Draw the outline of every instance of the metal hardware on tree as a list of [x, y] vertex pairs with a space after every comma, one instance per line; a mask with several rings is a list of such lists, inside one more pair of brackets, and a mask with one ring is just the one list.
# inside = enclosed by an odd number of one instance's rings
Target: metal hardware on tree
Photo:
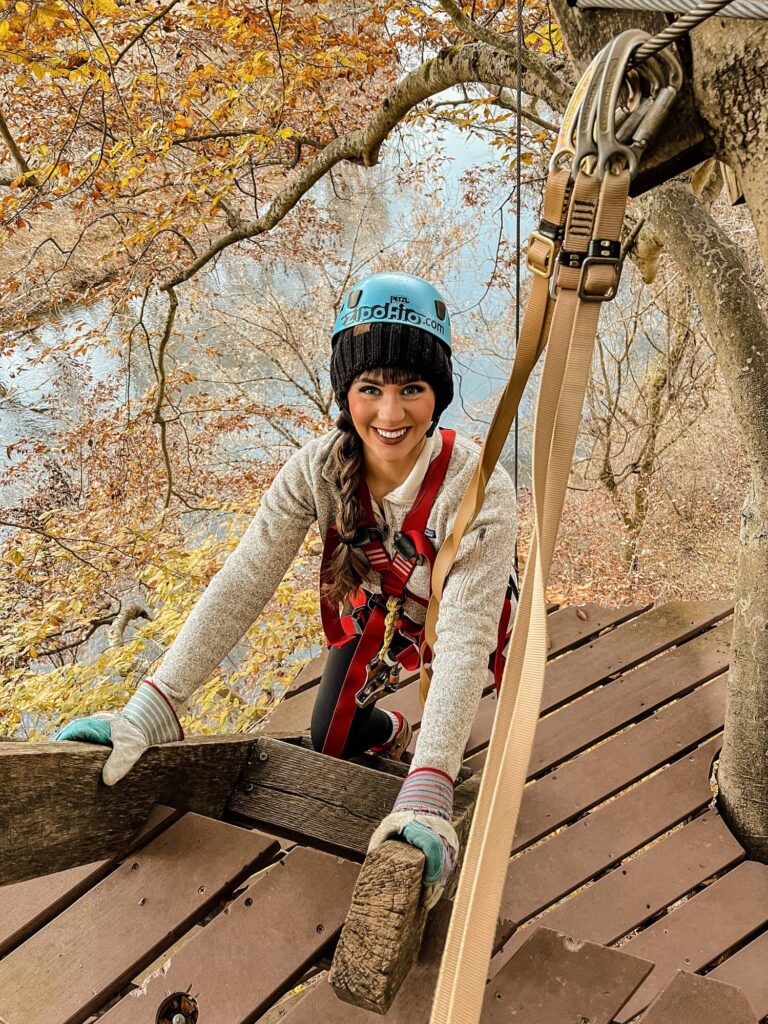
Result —
[[[583, 10], [610, 9], [648, 11], [657, 11], [665, 13], [684, 13], [693, 11], [701, 6], [701, 0], [578, 0], [571, 5]], [[717, 12], [720, 16], [741, 19], [768, 19], [768, 3], [763, 0], [733, 0]]]
[[[538, 719], [547, 653], [546, 590], [591, 365], [601, 304], [615, 295], [621, 267], [620, 237], [630, 182], [645, 148], [660, 125], [683, 79], [678, 62], [668, 53], [638, 67], [633, 57], [651, 38], [648, 33], [633, 31], [618, 36], [599, 53], [583, 76], [566, 111], [548, 176], [540, 225], [529, 239], [527, 263], [534, 274], [510, 377], [496, 409], [476, 469], [457, 512], [454, 529], [437, 554], [432, 573], [432, 594], [425, 621], [424, 644], [433, 650], [440, 599], [461, 540], [481, 508], [487, 482], [504, 445], [526, 383], [542, 351], [546, 350], [536, 410], [533, 450], [533, 532], [479, 796], [454, 905], [431, 1016], [431, 1024], [475, 1024], [479, 1022], [500, 902]], [[422, 665], [420, 691], [424, 699], [429, 688], [429, 670]]]
[[688, 33], [699, 24], [719, 12], [729, 4], [730, 0], [703, 0], [694, 9], [683, 15], [675, 22], [663, 30], [638, 49], [633, 58], [633, 64], [640, 64], [651, 56], [668, 46], [681, 36]]

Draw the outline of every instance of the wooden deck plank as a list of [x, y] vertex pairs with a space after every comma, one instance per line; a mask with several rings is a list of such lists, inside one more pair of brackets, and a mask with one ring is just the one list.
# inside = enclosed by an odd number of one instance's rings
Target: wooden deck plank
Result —
[[622, 676], [541, 720], [538, 726], [529, 771], [529, 777], [537, 775], [585, 749], [641, 716], [646, 715], [667, 702], [684, 696], [703, 683], [726, 671], [730, 660], [731, 623], [728, 621], [674, 649], [655, 660]]
[[[662, 839], [632, 859], [615, 868], [564, 902], [547, 910], [530, 925], [518, 928], [494, 963], [494, 970], [524, 943], [532, 930], [540, 924], [588, 941], [608, 946], [638, 928], [711, 877], [734, 866], [744, 858], [744, 852], [716, 811], [710, 811]], [[515, 878], [514, 861], [510, 870], [510, 881]]]
[[616, 1017], [617, 1024], [624, 1024], [646, 1007], [669, 982], [677, 970], [700, 971], [719, 956], [763, 928], [768, 918], [768, 866], [747, 860], [621, 946], [622, 951], [654, 961], [655, 967], [638, 991]]
[[732, 602], [722, 601], [690, 602], [676, 602], [657, 607], [603, 635], [592, 642], [558, 659], [548, 667], [541, 712], [547, 712], [676, 645], [680, 645], [732, 613]]
[[515, 837], [515, 849], [535, 841], [669, 761], [722, 728], [725, 708], [725, 677], [719, 677], [645, 720], [586, 752], [539, 780], [528, 784], [524, 792]]
[[615, 1014], [627, 1001], [654, 966], [649, 962], [596, 944], [573, 939], [549, 928], [537, 928], [486, 989], [481, 1018], [483, 1024], [572, 1024], [585, 1020], [592, 1024], [610, 1024]]
[[585, 816], [540, 844], [513, 858], [509, 867], [501, 904], [497, 948], [507, 942], [494, 959], [491, 974], [496, 973], [511, 954], [510, 936], [520, 924], [617, 864], [650, 841], [706, 807], [710, 803], [709, 768], [721, 745], [719, 736]]
[[[676, 658], [669, 666], [672, 673], [687, 662], [686, 650], [693, 641], [697, 644], [691, 653], [700, 664], [701, 677], [711, 678], [710, 667], [722, 655], [727, 665], [724, 636], [729, 624], [718, 627], [717, 638], [702, 647], [709, 632], [695, 641], [689, 639], [727, 613], [730, 606], [724, 602], [687, 602], [655, 608], [547, 665], [541, 712], [544, 717], [539, 726], [529, 774], [534, 777], [546, 768], [616, 729], [636, 707], [642, 712], [640, 691], [645, 680], [652, 694], [656, 683], [663, 698], [666, 681], [652, 662], [640, 668], [635, 667], [650, 657]], [[474, 772], [484, 765], [496, 708], [496, 694], [490, 693], [482, 698], [466, 748], [465, 763]], [[590, 712], [599, 711], [604, 720], [583, 713], [580, 706], [586, 700], [591, 700]], [[564, 707], [559, 706], [577, 695], [583, 698], [577, 703]], [[627, 671], [617, 691], [614, 675]], [[582, 731], [574, 731], [572, 744], [569, 726], [574, 722]], [[626, 704], [618, 693], [626, 686]], [[632, 693], [637, 697], [638, 705], [632, 706]], [[607, 693], [603, 684], [613, 682]], [[605, 700], [610, 702], [608, 708], [602, 708]], [[677, 644], [676, 650], [663, 654]], [[620, 642], [623, 633], [632, 630]], [[639, 680], [633, 678], [642, 671]]]
[[359, 868], [356, 864], [313, 850], [298, 847], [280, 861], [266, 870], [157, 972], [142, 987], [127, 995], [100, 1019], [105, 1024], [155, 1024], [162, 1004], [175, 992], [188, 992], [194, 997], [202, 1016], [213, 1024], [239, 1024], [252, 1019], [290, 987], [336, 937], [344, 921]]
[[591, 602], [580, 605], [568, 606], [551, 613], [547, 620], [549, 645], [548, 650], [548, 658], [555, 658], [567, 651], [584, 643], [610, 628], [613, 628], [648, 611], [653, 606], [647, 603], [608, 607], [604, 607]]
[[[109, 873], [116, 864], [115, 860], [107, 859], [0, 888], [0, 958], [49, 921]], [[177, 810], [156, 804], [137, 838], [129, 847], [126, 854], [148, 843], [181, 816]]]
[[278, 848], [271, 837], [189, 813], [142, 850], [132, 856], [73, 905], [0, 962], [0, 1016], [16, 1024], [77, 1024], [114, 994], [141, 968], [206, 912], [230, 883], [269, 859]]
[[738, 988], [684, 971], [679, 971], [641, 1018], [640, 1024], [757, 1024], [757, 1020], [745, 996]]
[[755, 1013], [761, 1020], [768, 1015], [768, 929], [734, 953], [721, 964], [709, 973], [707, 977], [733, 985], [744, 991]]
[[103, 784], [100, 773], [111, 749], [99, 745], [71, 742], [34, 743], [9, 741], [0, 744], [0, 777], [4, 780], [0, 793], [0, 886], [122, 854], [144, 824], [155, 802], [213, 817], [220, 817], [253, 741], [253, 736], [234, 736], [203, 736], [149, 748], [124, 780], [111, 787]]

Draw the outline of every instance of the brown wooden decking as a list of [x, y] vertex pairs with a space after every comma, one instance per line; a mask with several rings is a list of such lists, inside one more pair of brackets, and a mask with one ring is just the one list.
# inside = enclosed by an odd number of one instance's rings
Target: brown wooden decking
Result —
[[[741, 1024], [768, 1019], [768, 867], [747, 861], [712, 804], [709, 776], [722, 728], [729, 649], [729, 604], [702, 601], [645, 609], [568, 608], [550, 613], [550, 657], [544, 705], [503, 899], [482, 1024], [571, 1024], [575, 1021], [657, 1024]], [[283, 1020], [288, 1024], [353, 1024], [377, 1019], [375, 1015], [339, 1001], [324, 980], [329, 956], [347, 912], [370, 822], [338, 796], [350, 819], [342, 830], [330, 817], [324, 840], [302, 835], [300, 793], [285, 822], [258, 832], [244, 826], [250, 806], [241, 788], [226, 822], [156, 810], [130, 856], [0, 888], [0, 1022], [7, 1024], [171, 1024], [175, 1014], [191, 1024], [239, 1024]], [[431, 917], [421, 954], [385, 1019], [400, 1024], [426, 1023], [451, 906], [444, 900]], [[287, 734], [307, 727], [320, 659], [303, 671], [265, 729]], [[465, 764], [474, 771], [482, 766], [496, 701], [490, 685], [472, 731]], [[388, 702], [419, 714], [414, 683]], [[397, 790], [395, 777], [366, 774], [381, 790], [384, 807]], [[274, 1005], [304, 979], [301, 995]]]

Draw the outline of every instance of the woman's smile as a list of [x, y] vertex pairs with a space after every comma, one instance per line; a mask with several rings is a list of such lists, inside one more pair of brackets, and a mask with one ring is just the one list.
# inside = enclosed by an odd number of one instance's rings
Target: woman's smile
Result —
[[410, 428], [406, 426], [395, 430], [387, 430], [377, 427], [372, 428], [378, 439], [383, 443], [389, 446], [398, 444], [405, 438], [407, 433]]

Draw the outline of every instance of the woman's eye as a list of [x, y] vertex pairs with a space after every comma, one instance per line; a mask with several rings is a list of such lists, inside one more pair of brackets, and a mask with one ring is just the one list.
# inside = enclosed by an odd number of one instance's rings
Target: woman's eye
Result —
[[366, 394], [372, 393], [379, 394], [379, 389], [371, 385], [367, 386], [362, 386], [359, 393]]
[[405, 393], [416, 394], [420, 394], [424, 392], [424, 386], [415, 384], [413, 385], [409, 385], [404, 389]]

